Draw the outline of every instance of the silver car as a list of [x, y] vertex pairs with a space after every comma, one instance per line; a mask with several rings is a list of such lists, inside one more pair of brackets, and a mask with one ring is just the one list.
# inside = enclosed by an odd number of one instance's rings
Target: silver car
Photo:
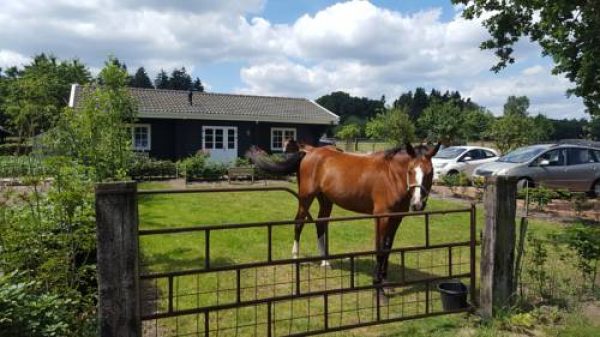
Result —
[[545, 144], [523, 147], [515, 150], [500, 158], [495, 162], [482, 165], [475, 169], [474, 176], [506, 175], [518, 177], [518, 185], [521, 189], [528, 181], [530, 186], [541, 185], [551, 188], [564, 188], [574, 192], [589, 192], [594, 195], [600, 196], [600, 147], [568, 144]]

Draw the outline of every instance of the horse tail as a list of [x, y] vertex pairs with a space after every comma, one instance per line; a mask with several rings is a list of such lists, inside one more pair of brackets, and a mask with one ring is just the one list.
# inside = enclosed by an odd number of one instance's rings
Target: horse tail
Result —
[[287, 175], [298, 171], [300, 164], [306, 153], [302, 151], [286, 154], [283, 160], [275, 160], [266, 155], [265, 151], [260, 151], [252, 148], [246, 155], [251, 161], [255, 165], [260, 169], [266, 172], [279, 175]]

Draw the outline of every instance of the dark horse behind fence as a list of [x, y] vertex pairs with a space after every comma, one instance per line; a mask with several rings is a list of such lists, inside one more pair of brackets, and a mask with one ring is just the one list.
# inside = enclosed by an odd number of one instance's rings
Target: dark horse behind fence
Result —
[[[318, 218], [329, 218], [334, 204], [351, 211], [373, 215], [413, 210], [418, 211], [424, 210], [432, 184], [433, 170], [431, 159], [438, 151], [440, 144], [432, 148], [421, 146], [416, 149], [407, 143], [404, 151], [398, 148], [366, 155], [345, 153], [331, 146], [317, 147], [304, 146], [297, 152], [287, 154], [283, 161], [273, 161], [261, 151], [254, 149], [248, 152], [248, 156], [255, 165], [265, 171], [277, 174], [289, 174], [297, 171], [299, 204], [295, 220], [303, 220], [310, 216], [309, 209], [315, 197], [319, 204]], [[374, 284], [386, 282], [389, 253], [385, 253], [392, 247], [395, 234], [402, 219], [401, 217], [383, 217], [376, 219], [376, 250], [384, 252], [377, 255], [377, 263], [374, 273]], [[316, 222], [318, 245], [321, 255], [325, 257], [325, 229], [327, 222]], [[295, 258], [299, 255], [299, 242], [303, 223], [297, 223], [295, 229], [295, 238], [292, 253]], [[324, 260], [321, 265], [327, 265], [328, 261]]]

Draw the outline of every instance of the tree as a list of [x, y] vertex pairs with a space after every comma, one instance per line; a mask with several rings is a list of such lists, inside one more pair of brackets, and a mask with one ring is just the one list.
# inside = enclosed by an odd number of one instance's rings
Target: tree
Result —
[[172, 90], [188, 90], [192, 89], [192, 79], [190, 75], [186, 71], [184, 67], [173, 70], [168, 81], [168, 88]]
[[534, 118], [528, 116], [529, 99], [525, 96], [516, 97], [510, 96], [504, 106], [504, 115], [490, 125], [487, 133], [495, 142], [497, 149], [504, 153], [527, 144], [548, 140], [553, 131], [552, 122], [542, 115], [539, 115]]
[[59, 62], [54, 56], [41, 54], [35, 56], [32, 62], [20, 70], [13, 67], [7, 77], [2, 80], [2, 90], [5, 94], [2, 102], [2, 109], [8, 119], [8, 125], [19, 138], [20, 142], [54, 126], [60, 110], [67, 105], [71, 86], [74, 83], [86, 84], [91, 79], [91, 75], [85, 66], [76, 60]]
[[367, 122], [366, 127], [366, 135], [371, 138], [379, 139], [383, 139], [395, 145], [396, 146], [411, 142], [415, 140], [415, 127], [405, 109], [393, 108], [379, 113]]
[[194, 81], [192, 86], [193, 90], [200, 92], [204, 92], [204, 87], [201, 81], [197, 76], [196, 79]]
[[52, 129], [44, 140], [47, 146], [54, 153], [73, 160], [78, 164], [91, 168], [94, 181], [124, 178], [132, 161], [131, 140], [131, 134], [127, 124], [135, 120], [137, 109], [135, 102], [127, 89], [129, 81], [127, 72], [110, 58], [99, 75], [98, 81], [104, 84], [85, 88], [85, 94], [81, 106], [76, 109], [68, 107], [63, 109], [56, 127]]
[[351, 140], [356, 138], [360, 136], [362, 132], [361, 130], [361, 126], [355, 123], [347, 123], [349, 124], [342, 125], [336, 133], [335, 135], [339, 138], [346, 141], [347, 145], [349, 145]]
[[554, 127], [553, 122], [542, 114], [538, 114], [538, 115], [532, 118], [534, 128], [531, 132], [530, 140], [533, 142], [537, 142], [546, 141], [550, 140], [552, 135], [554, 132]]
[[167, 73], [162, 69], [161, 69], [159, 73], [158, 73], [154, 82], [156, 90], [157, 89], [169, 89], [169, 77]]
[[466, 110], [463, 114], [464, 120], [464, 124], [466, 140], [479, 140], [484, 138], [486, 132], [495, 119], [492, 113], [482, 108], [473, 108]]
[[420, 128], [425, 131], [428, 140], [434, 142], [440, 141], [446, 144], [451, 144], [455, 143], [459, 140], [464, 140], [466, 137], [466, 130], [464, 126], [464, 117], [460, 107], [453, 102], [449, 101], [444, 103], [436, 100], [425, 110], [417, 122]]
[[374, 100], [364, 97], [361, 98], [352, 96], [344, 92], [338, 91], [321, 97], [316, 100], [316, 102], [331, 111], [340, 116], [341, 122], [343, 125], [351, 115], [364, 120], [365, 120], [374, 116], [379, 112], [384, 110], [384, 103], [380, 100]]
[[144, 68], [145, 67], [139, 67], [136, 72], [129, 82], [129, 86], [133, 87], [144, 88], [150, 88], [150, 89], [154, 88], [154, 87]]
[[528, 110], [530, 103], [528, 97], [524, 96], [518, 96], [520, 97], [513, 96], [509, 96], [506, 103], [504, 105], [504, 115], [511, 115], [516, 114], [524, 117], [528, 115]]
[[498, 119], [493, 123], [491, 125], [488, 131], [488, 136], [494, 140], [495, 146], [501, 153], [505, 154], [509, 151], [530, 143], [530, 133], [534, 126], [532, 120], [529, 118], [515, 114], [513, 115], [507, 115]]
[[499, 62], [491, 68], [497, 72], [514, 62], [513, 46], [522, 37], [527, 37], [541, 46], [544, 55], [550, 55], [554, 62], [553, 74], [564, 74], [575, 86], [566, 92], [582, 97], [590, 115], [600, 115], [600, 33], [600, 5], [599, 1], [575, 0], [539, 0], [535, 1], [523, 0], [504, 1], [500, 0], [451, 0], [455, 4], [462, 4], [466, 5], [462, 16], [468, 19], [483, 18], [483, 24], [491, 34], [491, 38], [481, 43], [480, 48], [494, 50]]

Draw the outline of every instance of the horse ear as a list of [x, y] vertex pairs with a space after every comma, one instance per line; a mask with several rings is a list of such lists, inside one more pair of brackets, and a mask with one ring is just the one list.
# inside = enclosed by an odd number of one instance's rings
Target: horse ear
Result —
[[409, 157], [415, 158], [417, 156], [415, 150], [412, 146], [410, 142], [406, 142], [405, 147], [406, 145], [406, 152], [411, 156]]
[[441, 144], [441, 142], [438, 142], [436, 146], [428, 151], [425, 155], [427, 158], [431, 158], [436, 155], [440, 148]]

